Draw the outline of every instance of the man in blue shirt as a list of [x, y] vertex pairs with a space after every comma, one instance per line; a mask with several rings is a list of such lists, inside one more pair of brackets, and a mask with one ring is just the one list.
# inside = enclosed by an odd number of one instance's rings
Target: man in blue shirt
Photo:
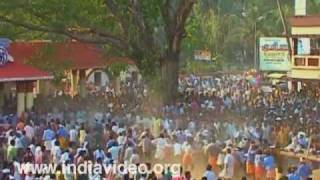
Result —
[[296, 171], [296, 173], [300, 178], [301, 180], [305, 180], [312, 175], [312, 170], [309, 164], [307, 164], [305, 158], [301, 157], [303, 158], [300, 158], [300, 163]]
[[207, 165], [206, 171], [204, 172], [203, 177], [206, 177], [207, 180], [217, 180], [217, 176], [216, 175], [212, 169], [212, 166], [211, 165]]
[[288, 171], [288, 175], [287, 176], [288, 180], [300, 180], [299, 176], [295, 173], [296, 169], [295, 167], [290, 167]]
[[45, 130], [44, 131], [43, 136], [43, 140], [46, 141], [52, 141], [55, 137], [55, 132], [49, 127]]
[[62, 137], [66, 139], [68, 138], [68, 132], [64, 126], [63, 125], [59, 125], [59, 129], [57, 131], [57, 135], [60, 137]]
[[45, 130], [44, 131], [42, 139], [43, 139], [44, 143], [45, 146], [47, 151], [50, 151], [52, 146], [52, 140], [56, 139], [55, 138], [55, 132], [50, 128], [50, 124], [49, 124], [47, 129]]
[[308, 142], [306, 138], [303, 134], [299, 134], [298, 141], [299, 145], [303, 148], [307, 148], [308, 144]]
[[275, 162], [274, 158], [271, 154], [269, 150], [266, 154], [266, 156], [263, 161], [263, 164], [265, 168], [266, 172], [266, 178], [269, 179], [275, 179], [276, 175], [275, 168]]

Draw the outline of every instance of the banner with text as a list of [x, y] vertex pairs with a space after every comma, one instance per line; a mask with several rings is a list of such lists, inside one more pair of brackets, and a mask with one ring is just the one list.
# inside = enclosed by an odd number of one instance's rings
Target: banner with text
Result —
[[264, 38], [260, 38], [259, 48], [259, 52], [260, 70], [263, 71], [286, 71], [290, 70], [290, 62], [288, 49], [288, 45], [286, 39], [287, 38], [271, 37], [262, 37]]
[[206, 50], [195, 50], [194, 53], [194, 59], [197, 60], [210, 61], [212, 56], [210, 51]]

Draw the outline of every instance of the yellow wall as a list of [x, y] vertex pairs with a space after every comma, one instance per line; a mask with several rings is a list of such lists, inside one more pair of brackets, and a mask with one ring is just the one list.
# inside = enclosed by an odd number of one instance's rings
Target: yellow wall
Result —
[[[290, 77], [297, 79], [315, 79], [320, 80], [320, 67], [316, 67], [298, 66], [294, 66], [293, 61], [294, 58], [292, 58], [292, 68], [290, 73], [291, 75]], [[318, 27], [292, 27], [291, 29], [291, 33], [294, 35], [320, 35], [320, 26], [316, 26]], [[307, 58], [306, 56], [305, 58]]]
[[292, 27], [291, 31], [293, 35], [319, 35], [320, 33], [320, 27]]
[[314, 69], [308, 69], [292, 68], [291, 73], [291, 77], [297, 79], [319, 79], [320, 81], [320, 70]]

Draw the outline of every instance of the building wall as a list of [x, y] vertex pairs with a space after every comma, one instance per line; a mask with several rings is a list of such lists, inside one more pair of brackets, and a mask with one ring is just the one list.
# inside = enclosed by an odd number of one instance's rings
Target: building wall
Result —
[[[292, 58], [292, 63], [291, 76], [292, 78], [301, 79], [320, 79], [320, 56], [307, 56], [297, 55], [293, 55]], [[305, 61], [305, 65], [301, 66], [295, 65], [295, 61], [296, 57], [298, 59], [304, 59]], [[317, 60], [319, 64], [317, 65], [319, 66], [310, 66], [309, 64], [309, 60]]]
[[293, 68], [291, 72], [291, 77], [295, 79], [307, 79], [320, 80], [320, 69], [313, 69], [297, 68]]
[[320, 27], [292, 27], [291, 31], [293, 35], [319, 35], [320, 33]]
[[[316, 80], [320, 80], [320, 66], [316, 67], [317, 66], [313, 67], [308, 66], [308, 62], [307, 64], [309, 58], [318, 59], [320, 59], [320, 56], [315, 56], [299, 55], [301, 56], [296, 55], [292, 55], [292, 68], [290, 74], [291, 75], [290, 77], [294, 79], [303, 79]], [[306, 37], [306, 35], [320, 35], [320, 27], [292, 27], [292, 29], [291, 30], [293, 35], [301, 35], [301, 37]], [[306, 65], [304, 66], [295, 66], [295, 58], [304, 58], [306, 61]]]

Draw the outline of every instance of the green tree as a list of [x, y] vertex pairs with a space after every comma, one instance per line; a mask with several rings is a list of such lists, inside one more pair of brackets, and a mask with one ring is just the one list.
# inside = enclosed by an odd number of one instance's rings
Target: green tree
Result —
[[[0, 21], [9, 23], [16, 27], [21, 27], [27, 31], [31, 30], [46, 33], [47, 37], [57, 34], [80, 41], [107, 46], [135, 59], [138, 66], [142, 72], [151, 73], [143, 75], [160, 75], [164, 100], [165, 102], [169, 102], [175, 99], [177, 90], [179, 65], [180, 60], [181, 44], [186, 35], [185, 26], [196, 0], [93, 0], [19, 0], [2, 0], [0, 3]], [[54, 35], [54, 39], [58, 38]]]
[[57, 61], [56, 50], [55, 46], [51, 44], [47, 44], [38, 52], [30, 58], [26, 60], [26, 63], [38, 68], [44, 71], [49, 72], [54, 76], [53, 83], [57, 86], [58, 86], [63, 78], [66, 78], [66, 70], [70, 69], [72, 66], [72, 61], [67, 59], [63, 60], [61, 60], [61, 59]]
[[[207, 3], [196, 4], [193, 13], [187, 26], [188, 35], [183, 47], [186, 52], [187, 59], [192, 59], [192, 53], [194, 49], [210, 49], [217, 64], [221, 64], [225, 67], [229, 68], [231, 67], [244, 69], [253, 67], [254, 61], [254, 47], [260, 37], [267, 36], [284, 36], [284, 31], [281, 18], [278, 9], [276, 0], [269, 1], [261, 0], [250, 1], [246, 0], [233, 1], [235, 0], [214, 0], [210, 1], [204, 1]], [[285, 18], [293, 15], [294, 3], [290, 0], [282, 0], [281, 3]]]
[[110, 74], [111, 77], [116, 77], [120, 76], [121, 72], [126, 71], [128, 68], [128, 64], [127, 64], [120, 62], [116, 62], [114, 63], [109, 65], [105, 68], [105, 72], [109, 74]]

